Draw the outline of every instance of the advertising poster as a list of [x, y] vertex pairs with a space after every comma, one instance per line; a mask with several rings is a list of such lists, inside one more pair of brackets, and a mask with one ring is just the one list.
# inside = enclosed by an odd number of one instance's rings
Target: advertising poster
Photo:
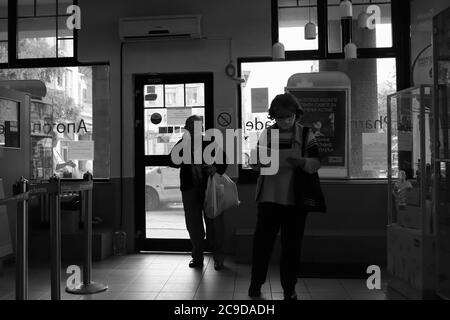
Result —
[[387, 171], [387, 135], [384, 133], [363, 133], [363, 146], [362, 150], [363, 154], [363, 171]]
[[302, 124], [311, 128], [317, 139], [319, 145], [319, 149], [323, 166], [336, 167], [344, 167], [346, 164], [346, 104], [346, 90], [333, 90], [327, 89], [313, 90], [293, 89], [289, 90], [299, 101], [305, 112], [302, 122]]

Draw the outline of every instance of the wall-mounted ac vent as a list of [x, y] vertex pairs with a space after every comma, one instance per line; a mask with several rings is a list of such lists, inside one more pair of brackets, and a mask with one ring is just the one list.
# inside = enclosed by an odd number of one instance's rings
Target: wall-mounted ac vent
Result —
[[121, 18], [119, 22], [119, 34], [122, 41], [138, 40], [183, 39], [198, 39], [202, 37], [201, 22], [201, 15], [178, 15], [176, 16], [158, 16], [148, 17], [126, 18]]

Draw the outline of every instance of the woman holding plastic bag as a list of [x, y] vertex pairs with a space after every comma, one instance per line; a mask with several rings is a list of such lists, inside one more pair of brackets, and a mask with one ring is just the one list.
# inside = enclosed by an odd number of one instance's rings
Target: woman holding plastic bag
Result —
[[[194, 142], [195, 140], [194, 135], [202, 135], [202, 131], [196, 133], [195, 128], [202, 128], [202, 120], [199, 116], [193, 115], [186, 120], [185, 127], [186, 132], [183, 137], [173, 148], [170, 155], [170, 166], [176, 168], [180, 168], [180, 187], [185, 214], [185, 219], [186, 225], [192, 246], [192, 259], [188, 266], [192, 268], [199, 268], [203, 267], [204, 254], [204, 239], [206, 235], [208, 245], [212, 248], [216, 270], [220, 270], [224, 268], [224, 253], [223, 249], [224, 229], [225, 228], [223, 215], [218, 216], [216, 219], [211, 219], [204, 215], [204, 211], [205, 193], [209, 176], [219, 176], [225, 173], [227, 167], [225, 154], [223, 151], [218, 155], [214, 155], [217, 161], [210, 165], [206, 164], [202, 156], [202, 163], [194, 163], [195, 153], [203, 155], [203, 151], [211, 142], [201, 139], [201, 143], [198, 147]], [[174, 158], [179, 158], [186, 159], [182, 151], [190, 148], [191, 154], [188, 161], [184, 161], [180, 163], [175, 163]], [[184, 144], [191, 144], [188, 148], [179, 148]], [[206, 230], [206, 234], [204, 228], [203, 221], [205, 222]]]

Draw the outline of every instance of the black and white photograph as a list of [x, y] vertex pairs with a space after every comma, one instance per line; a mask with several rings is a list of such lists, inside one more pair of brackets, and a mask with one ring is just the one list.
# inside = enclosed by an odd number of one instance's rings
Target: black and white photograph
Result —
[[[115, 0], [0, 0], [0, 309], [25, 310], [29, 300], [37, 307], [47, 301], [68, 303], [67, 309], [82, 311], [86, 300], [110, 302], [139, 300], [138, 305], [160, 319], [203, 319], [238, 318], [291, 319], [310, 303], [315, 313], [333, 309], [319, 307], [326, 301], [437, 301], [450, 300], [450, 2], [446, 0]], [[118, 306], [104, 304], [103, 312], [113, 312]]]

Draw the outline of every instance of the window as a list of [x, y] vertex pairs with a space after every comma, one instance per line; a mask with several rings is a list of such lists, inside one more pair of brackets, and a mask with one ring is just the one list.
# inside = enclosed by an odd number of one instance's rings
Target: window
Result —
[[[398, 51], [408, 47], [409, 21], [410, 17], [403, 12], [409, 12], [409, 3], [401, 0], [382, 0], [378, 1], [366, 0], [352, 0], [353, 12], [353, 18], [351, 24], [340, 19], [340, 0], [272, 0], [273, 13], [278, 15], [272, 18], [273, 38], [273, 43], [280, 42], [284, 45], [288, 59], [307, 59], [312, 57], [325, 59], [330, 58], [337, 58], [343, 56], [344, 45], [350, 40], [358, 47], [358, 56], [362, 58], [384, 57], [397, 55]], [[358, 25], [358, 17], [365, 12], [372, 17], [370, 21], [377, 17], [374, 29], [365, 28]], [[317, 37], [312, 40], [305, 40], [305, 26], [310, 22], [316, 25]]]
[[[391, 0], [386, 0], [376, 1], [376, 4], [380, 9], [381, 18], [380, 23], [377, 23], [374, 30], [365, 29], [358, 27], [358, 18], [361, 13], [366, 12], [368, 6], [372, 4], [372, 0], [352, 0], [353, 11], [352, 32], [352, 42], [359, 48], [388, 48], [392, 47], [392, 35], [391, 12]], [[341, 31], [341, 25], [339, 7], [340, 0], [328, 0], [328, 53], [339, 53], [343, 51]]]
[[[349, 177], [353, 179], [371, 179], [386, 178], [387, 162], [382, 169], [372, 163], [386, 162], [387, 148], [387, 96], [396, 92], [396, 58], [378, 59], [359, 59], [350, 63], [344, 60], [311, 60], [275, 62], [271, 61], [261, 62], [241, 62], [242, 74], [246, 74], [247, 81], [241, 85], [241, 121], [240, 125], [243, 131], [242, 160], [241, 175], [251, 175], [251, 169], [248, 163], [251, 149], [253, 149], [259, 133], [272, 123], [266, 115], [271, 101], [276, 95], [284, 92], [290, 77], [294, 74], [327, 71], [338, 71], [345, 72], [350, 78], [352, 85], [351, 110], [347, 116], [346, 125], [349, 131], [349, 150], [350, 156], [346, 160], [349, 170]], [[377, 143], [372, 143], [375, 138]]]
[[[267, 110], [271, 101], [275, 95], [284, 92], [289, 79], [292, 74], [331, 71], [339, 71], [345, 73], [351, 80], [350, 109], [346, 120], [348, 177], [352, 179], [375, 179], [386, 178], [387, 172], [386, 158], [387, 154], [387, 95], [410, 86], [409, 43], [409, 16], [403, 13], [409, 11], [409, 2], [398, 0], [383, 0], [374, 2], [380, 9], [380, 18], [374, 30], [358, 28], [358, 16], [372, 4], [372, 0], [353, 0], [353, 22], [349, 30], [353, 41], [358, 47], [358, 60], [344, 60], [342, 34], [349, 36], [340, 29], [346, 25], [341, 23], [339, 13], [339, 0], [272, 0], [273, 23], [272, 27], [273, 43], [280, 41], [286, 46], [286, 61], [274, 62], [269, 59], [242, 58], [239, 62], [240, 76], [246, 80], [240, 87], [241, 126], [243, 133], [243, 163], [240, 167], [240, 182], [254, 182], [255, 175], [248, 168], [248, 152], [251, 148], [249, 136], [256, 135], [272, 122], [267, 119]], [[310, 20], [317, 25], [317, 40], [305, 40], [302, 28]]]
[[[0, 80], [16, 80], [39, 79], [47, 85], [47, 95], [42, 102], [53, 107], [50, 112], [38, 112], [39, 108], [31, 108], [31, 134], [37, 136], [45, 135], [51, 137], [53, 144], [53, 171], [61, 177], [68, 178], [82, 178], [87, 171], [92, 172], [95, 178], [110, 178], [110, 130], [109, 107], [109, 66], [97, 65], [93, 66], [46, 68], [4, 69], [0, 70]], [[94, 159], [70, 159], [71, 146], [79, 142], [82, 143], [86, 141], [94, 142]], [[69, 85], [58, 85], [59, 79], [68, 79], [71, 78], [75, 88], [83, 88], [83, 97], [79, 100], [78, 92], [70, 89]], [[9, 120], [13, 115], [9, 110], [7, 114]], [[95, 78], [97, 82], [94, 90], [92, 84]], [[0, 126], [2, 117], [1, 106], [0, 108]], [[2, 140], [0, 134], [0, 146]]]
[[318, 50], [318, 37], [314, 40], [306, 40], [304, 36], [305, 32], [305, 26], [308, 22], [312, 22], [317, 26], [318, 22], [317, 21], [317, 0], [278, 0], [278, 21], [279, 41], [284, 44], [286, 50]]
[[0, 0], [0, 63], [7, 63], [8, 61], [8, 0]]
[[73, 45], [74, 37], [73, 30], [68, 29], [66, 23], [67, 19], [70, 15], [66, 13], [67, 7], [73, 4], [73, 1], [61, 0], [52, 1], [32, 0], [18, 0], [17, 19], [17, 27], [18, 59], [48, 58], [61, 58], [74, 56]]
[[[66, 61], [76, 61], [75, 49], [76, 35], [76, 30], [72, 30], [67, 27], [67, 20], [72, 15], [67, 13], [67, 8], [78, 1], [66, 0], [0, 0], [0, 63], [7, 63], [11, 66], [35, 66], [39, 64], [39, 60], [34, 59], [45, 59], [48, 66], [48, 59], [69, 59]], [[8, 4], [12, 4], [16, 10], [8, 10]], [[13, 15], [8, 17], [8, 12], [16, 12]], [[14, 24], [8, 23], [8, 18], [16, 23]]]

